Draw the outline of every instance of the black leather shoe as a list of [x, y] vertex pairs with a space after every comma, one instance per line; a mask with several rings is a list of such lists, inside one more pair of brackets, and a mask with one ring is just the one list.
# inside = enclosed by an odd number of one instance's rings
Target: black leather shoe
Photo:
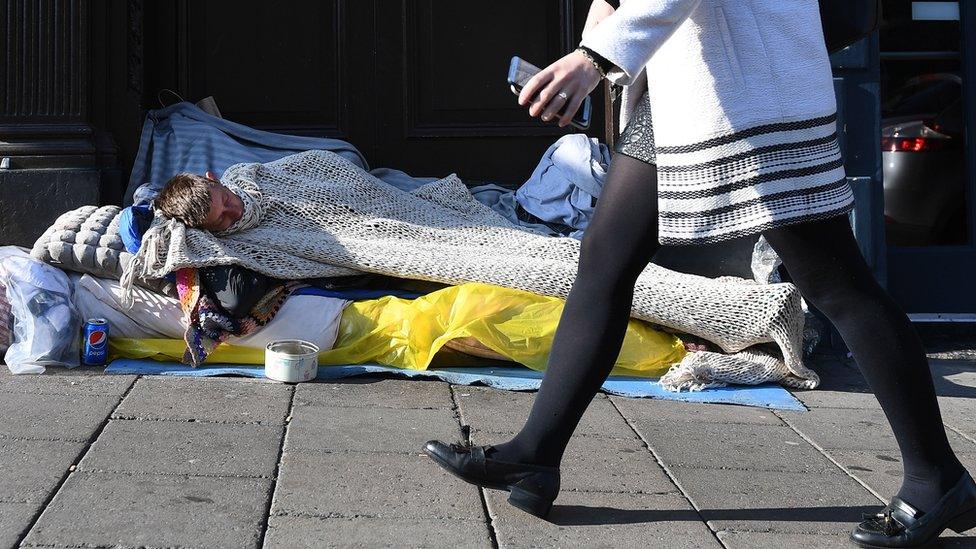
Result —
[[436, 440], [425, 443], [425, 453], [446, 470], [465, 481], [486, 488], [510, 491], [509, 504], [543, 519], [549, 514], [554, 500], [558, 494], [560, 485], [560, 474], [558, 468], [499, 461], [486, 457], [485, 450], [491, 447], [448, 444]]
[[859, 546], [878, 549], [923, 547], [936, 539], [947, 528], [959, 534], [976, 527], [976, 484], [967, 471], [953, 488], [942, 498], [930, 512], [922, 513], [896, 496], [878, 515], [865, 515], [866, 520], [857, 526], [851, 535], [851, 540]]

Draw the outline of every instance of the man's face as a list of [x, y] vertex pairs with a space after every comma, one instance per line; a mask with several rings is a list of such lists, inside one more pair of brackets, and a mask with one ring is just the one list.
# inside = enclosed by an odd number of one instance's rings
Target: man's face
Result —
[[220, 232], [227, 229], [243, 215], [243, 201], [234, 193], [224, 186], [214, 177], [212, 173], [208, 172], [207, 177], [216, 183], [210, 190], [210, 198], [211, 202], [209, 211], [205, 221], [200, 228], [213, 232]]

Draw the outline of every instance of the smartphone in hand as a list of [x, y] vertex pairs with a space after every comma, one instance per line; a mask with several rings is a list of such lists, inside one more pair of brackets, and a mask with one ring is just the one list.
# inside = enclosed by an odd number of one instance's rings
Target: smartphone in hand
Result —
[[[518, 95], [530, 79], [542, 70], [517, 56], [514, 56], [511, 61], [508, 74], [508, 82], [513, 93]], [[592, 103], [591, 96], [586, 96], [579, 109], [569, 123], [574, 127], [581, 130], [585, 130], [589, 128], [591, 119]]]

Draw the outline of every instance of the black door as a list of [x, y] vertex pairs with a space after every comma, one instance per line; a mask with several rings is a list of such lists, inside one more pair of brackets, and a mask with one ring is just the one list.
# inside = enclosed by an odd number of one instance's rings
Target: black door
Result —
[[916, 320], [972, 319], [976, 313], [976, 286], [973, 282], [976, 271], [976, 213], [976, 149], [971, 136], [976, 127], [976, 20], [976, 6], [970, 2], [932, 2], [901, 0], [884, 0], [884, 20], [880, 33], [881, 61], [882, 138], [888, 279], [889, 291]]
[[[147, 53], [144, 102], [152, 107], [158, 90], [169, 87], [191, 101], [213, 94], [226, 119], [278, 132], [335, 137], [350, 141], [362, 150], [373, 167], [394, 167], [415, 175], [443, 176], [454, 171], [467, 181], [488, 180], [516, 186], [526, 179], [546, 148], [565, 131], [533, 120], [516, 103], [505, 81], [509, 58], [516, 54], [543, 66], [576, 47], [589, 4], [588, 0], [462, 2], [439, 0], [230, 1], [181, 2], [147, 2], [145, 17]], [[603, 136], [602, 102], [597, 101], [591, 135]]]

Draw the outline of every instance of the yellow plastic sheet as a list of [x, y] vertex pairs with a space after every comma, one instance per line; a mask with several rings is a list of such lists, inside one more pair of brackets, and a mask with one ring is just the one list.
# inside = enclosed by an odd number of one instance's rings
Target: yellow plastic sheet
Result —
[[[319, 354], [320, 365], [375, 363], [406, 369], [426, 369], [437, 352], [452, 338], [473, 337], [494, 351], [536, 370], [544, 370], [553, 338], [564, 304], [564, 300], [476, 282], [448, 287], [411, 301], [391, 296], [349, 304], [343, 313], [335, 347]], [[643, 321], [631, 319], [613, 373], [657, 378], [686, 354], [683, 344], [676, 336], [656, 330]], [[181, 361], [185, 347], [182, 340], [138, 340], [117, 338], [110, 341], [110, 351], [113, 357], [144, 358], [167, 361]], [[263, 364], [265, 350], [222, 344], [208, 356], [207, 363]]]

